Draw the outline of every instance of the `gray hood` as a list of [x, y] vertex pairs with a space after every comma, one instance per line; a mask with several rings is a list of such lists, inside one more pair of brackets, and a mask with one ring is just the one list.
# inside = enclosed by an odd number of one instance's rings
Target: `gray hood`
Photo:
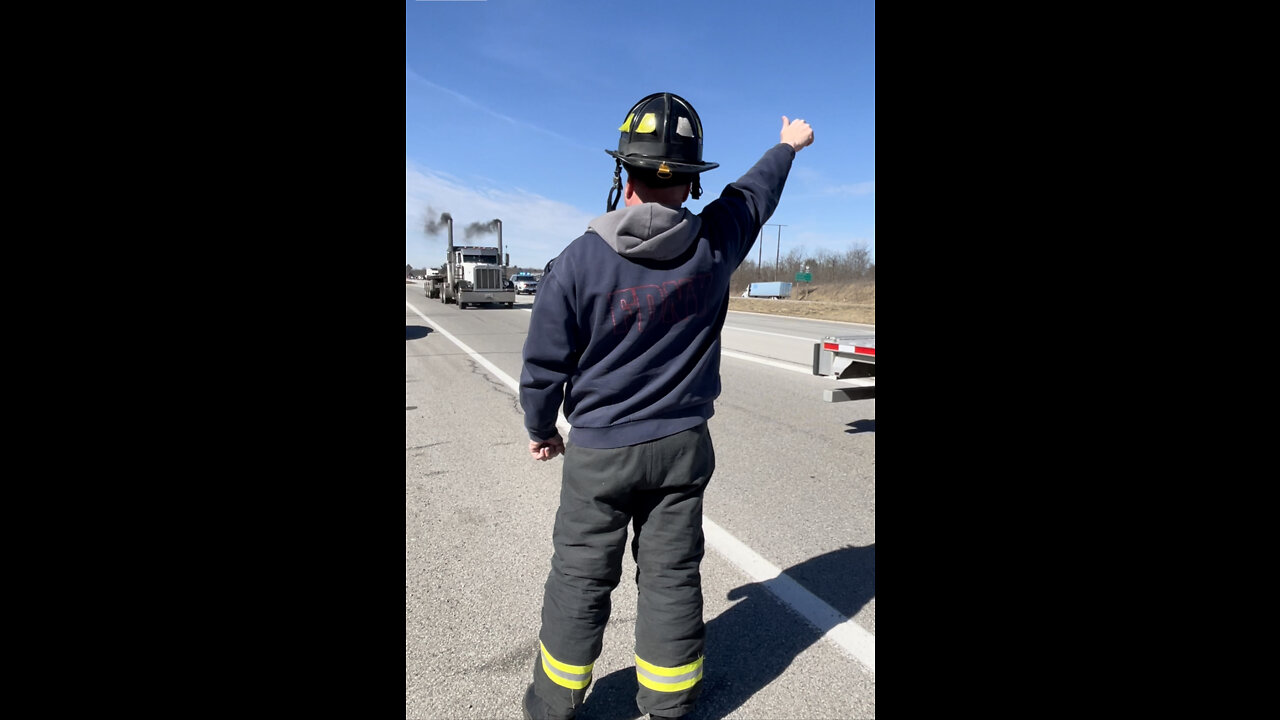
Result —
[[597, 233], [617, 252], [624, 257], [662, 261], [674, 258], [682, 254], [698, 236], [702, 219], [684, 207], [674, 208], [659, 203], [647, 202], [607, 213], [594, 219], [589, 225], [588, 230]]

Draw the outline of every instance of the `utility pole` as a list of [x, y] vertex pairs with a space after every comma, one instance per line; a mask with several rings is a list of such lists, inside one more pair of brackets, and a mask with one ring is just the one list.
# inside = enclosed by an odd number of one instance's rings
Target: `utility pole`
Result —
[[763, 225], [759, 234], [758, 243], [758, 256], [757, 271], [760, 272], [762, 271], [762, 255], [763, 233]]
[[777, 247], [776, 246], [774, 281], [777, 281], [777, 270], [780, 259], [780, 240], [781, 228], [787, 225], [775, 224], [767, 224], [764, 226], [775, 226], [778, 228]]

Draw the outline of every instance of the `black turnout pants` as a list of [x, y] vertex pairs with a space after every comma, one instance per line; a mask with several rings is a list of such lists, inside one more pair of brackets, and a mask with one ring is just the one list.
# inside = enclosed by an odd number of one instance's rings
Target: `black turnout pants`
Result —
[[637, 704], [642, 712], [678, 717], [691, 711], [700, 690], [705, 632], [700, 567], [704, 552], [702, 525], [703, 494], [715, 468], [714, 449], [705, 422], [695, 428], [649, 442], [617, 449], [593, 449], [569, 445], [564, 458], [561, 498], [553, 530], [554, 553], [545, 587], [539, 653], [534, 664], [534, 691], [553, 717], [571, 717], [586, 695], [611, 609], [611, 591], [619, 584], [628, 523], [633, 523], [632, 553], [637, 565], [638, 612], [635, 631], [635, 650], [638, 687]]

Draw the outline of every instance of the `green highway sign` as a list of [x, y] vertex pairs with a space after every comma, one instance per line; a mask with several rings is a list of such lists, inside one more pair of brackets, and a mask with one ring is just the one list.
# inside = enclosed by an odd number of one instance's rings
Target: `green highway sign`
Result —
[[795, 276], [795, 282], [811, 283], [812, 279], [811, 273], [802, 273], [798, 272]]

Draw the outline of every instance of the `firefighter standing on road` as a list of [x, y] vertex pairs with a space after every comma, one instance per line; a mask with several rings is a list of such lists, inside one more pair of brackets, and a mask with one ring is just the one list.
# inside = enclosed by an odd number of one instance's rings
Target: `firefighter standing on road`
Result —
[[[702, 125], [692, 105], [672, 93], [655, 93], [636, 102], [621, 124], [614, 176], [605, 213], [564, 249], [541, 280], [523, 353], [520, 395], [533, 458], [545, 461], [564, 453], [560, 503], [553, 527], [553, 554], [543, 600], [540, 645], [522, 707], [525, 720], [571, 720], [585, 697], [611, 608], [611, 593], [620, 580], [628, 523], [632, 523], [638, 594], [635, 645], [638, 707], [652, 718], [677, 718], [690, 712], [701, 689], [705, 632], [700, 567], [704, 551], [701, 499], [716, 465], [707, 423], [719, 392], [720, 333], [727, 314], [730, 279], [777, 205], [796, 153], [813, 142], [812, 128], [803, 120], [782, 118], [780, 142], [697, 216], [682, 206], [689, 196], [701, 197], [699, 174], [719, 165], [702, 161]], [[562, 402], [571, 430], [567, 445], [555, 425]]]

